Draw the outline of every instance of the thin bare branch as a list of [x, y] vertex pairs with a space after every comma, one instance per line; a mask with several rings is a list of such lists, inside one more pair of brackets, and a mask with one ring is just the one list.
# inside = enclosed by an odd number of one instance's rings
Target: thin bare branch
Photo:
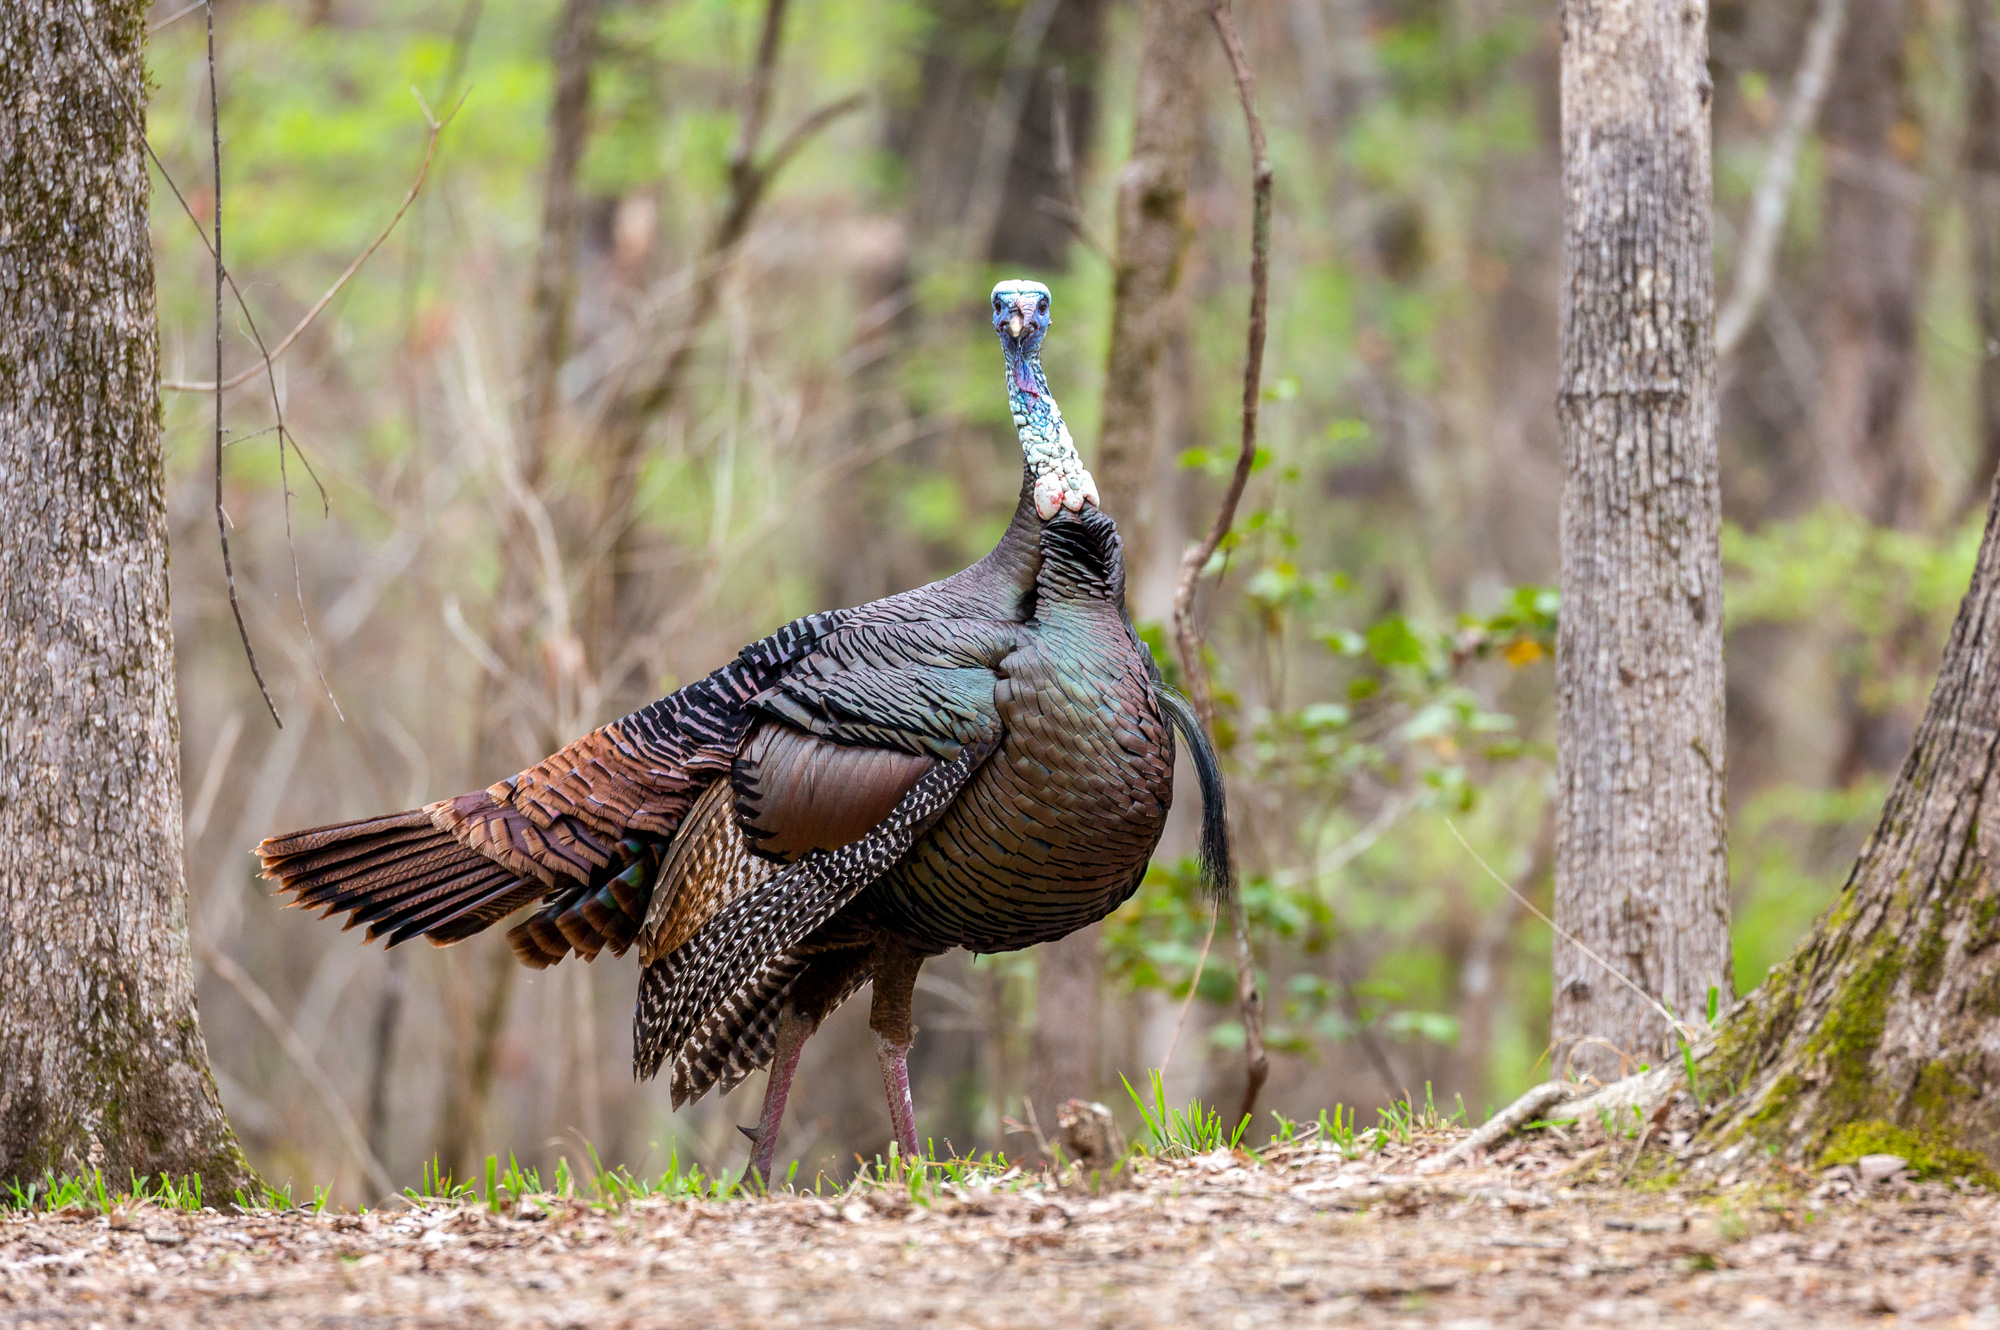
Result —
[[179, 10], [149, 27], [148, 36], [156, 34], [180, 19], [205, 6], [209, 0], [193, 0], [193, 3], [188, 4]]
[[[243, 385], [267, 370], [269, 363], [281, 358], [388, 238], [417, 198], [426, 180], [440, 136], [457, 113], [457, 106], [442, 119], [430, 121], [430, 133], [418, 173], [397, 210], [387, 224], [305, 314], [298, 323], [261, 361], [220, 382], [224, 391]], [[216, 392], [216, 381], [162, 380], [161, 387], [164, 391], [209, 393]]]
[[[223, 316], [224, 285], [227, 275], [223, 257], [223, 189], [219, 133], [219, 97], [214, 50], [214, 17], [212, 5], [204, 12], [207, 26], [207, 53], [211, 119], [211, 138], [214, 179], [214, 208], [210, 249], [213, 259], [214, 281], [214, 361], [216, 378], [221, 378], [224, 327]], [[283, 722], [258, 663], [244, 620], [235, 582], [223, 496], [223, 465], [225, 433], [223, 401], [218, 393], [214, 406], [214, 506], [228, 601], [250, 669], [275, 725], [282, 730]]]
[[[271, 355], [240, 288], [222, 258], [220, 224], [222, 199], [219, 139], [219, 100], [214, 55], [212, 8], [207, 15], [207, 47], [211, 110], [211, 144], [215, 167], [216, 213], [213, 239], [203, 225], [144, 133], [144, 113], [118, 80], [76, 8], [76, 0], [69, 0], [69, 7], [83, 29], [86, 45], [122, 107], [138, 128], [141, 144], [213, 261], [218, 289], [216, 324], [217, 329], [216, 380], [221, 381], [221, 287], [226, 284], [244, 320], [245, 329], [258, 347], [274, 414], [282, 464], [285, 447], [299, 448], [286, 426]], [[279, 729], [284, 725], [255, 656], [236, 591], [227, 534], [230, 524], [222, 502], [222, 453], [226, 442], [218, 393], [215, 457], [215, 510], [229, 602], [246, 658], [268, 711]], [[320, 666], [301, 593], [298, 604], [309, 647], [320, 682], [338, 712], [339, 706]], [[298, 455], [320, 492], [324, 506], [328, 497], [303, 450]], [[284, 495], [288, 541], [290, 545], [289, 490]], [[425, 116], [435, 130], [441, 127], [425, 107]], [[295, 546], [293, 550], [295, 589], [299, 589]]]
[[[1244, 114], [1252, 159], [1253, 185], [1251, 292], [1238, 459], [1222, 504], [1208, 533], [1183, 559], [1174, 593], [1173, 614], [1177, 647], [1189, 693], [1204, 728], [1214, 734], [1214, 707], [1203, 657], [1202, 634], [1192, 614], [1197, 579], [1229, 533], [1255, 459], [1262, 362], [1267, 331], [1272, 174], [1263, 125], [1256, 106], [1254, 77], [1236, 30], [1227, 0], [1206, 0], [1209, 14], [1228, 58]], [[1245, 1032], [1246, 1084], [1238, 1120], [1250, 1116], [1270, 1070], [1262, 1034], [1262, 1008], [1242, 891], [1230, 893], [1231, 924], [1238, 955], [1238, 1005]]]
[[1251, 294], [1243, 393], [1241, 434], [1237, 461], [1217, 516], [1202, 541], [1190, 549], [1182, 561], [1174, 597], [1174, 617], [1177, 641], [1191, 696], [1204, 725], [1213, 733], [1213, 704], [1202, 659], [1200, 633], [1191, 614], [1198, 577], [1228, 535], [1255, 460], [1262, 363], [1267, 327], [1272, 175], [1263, 126], [1256, 109], [1254, 79], [1224, 0], [1208, 0], [1209, 12], [1228, 56], [1245, 116], [1253, 163]]
[[1781, 237], [1798, 168], [1798, 155], [1804, 138], [1818, 118], [1828, 88], [1846, 16], [1846, 0], [1821, 0], [1806, 36], [1799, 68], [1757, 183], [1734, 272], [1730, 293], [1716, 318], [1716, 356], [1719, 363], [1729, 357], [1758, 318], [1770, 288], [1776, 251]]
[[812, 138], [839, 119], [863, 107], [866, 99], [862, 93], [853, 93], [822, 105], [806, 115], [777, 144], [756, 169], [760, 194], [804, 146]]
[[[655, 372], [637, 377], [629, 365], [610, 378], [595, 424], [602, 437], [602, 487], [597, 525], [609, 542], [603, 562], [612, 571], [590, 598], [584, 620], [593, 627], [593, 648], [602, 652], [605, 643], [597, 627], [614, 621], [607, 607], [618, 603], [622, 569], [628, 566], [633, 523], [634, 479], [646, 424], [675, 400], [700, 335], [718, 310], [724, 273], [750, 229], [753, 216], [775, 178], [812, 137], [865, 102], [855, 93], [809, 112], [765, 157], [758, 156], [781, 46], [785, 0], [768, 0], [756, 60], [747, 86], [741, 123], [729, 156], [730, 194], [695, 265], [690, 300], [675, 307], [674, 330]], [[620, 674], [605, 670], [599, 677], [607, 687], [616, 687]]]
[[751, 171], [768, 115], [788, 0], [768, 0], [765, 11], [743, 113], [726, 162], [733, 179]]
[[1574, 935], [1560, 926], [1509, 882], [1502, 878], [1470, 844], [1459, 830], [1453, 820], [1447, 817], [1446, 824], [1461, 845], [1480, 867], [1514, 899], [1550, 928], [1552, 932], [1575, 947], [1648, 1005], [1679, 1038], [1688, 1039], [1699, 1033], [1698, 1028], [1677, 1018], [1664, 1004]]

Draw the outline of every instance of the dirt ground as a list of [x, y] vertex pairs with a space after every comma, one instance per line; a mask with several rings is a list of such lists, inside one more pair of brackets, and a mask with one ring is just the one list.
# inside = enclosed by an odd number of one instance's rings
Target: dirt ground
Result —
[[1892, 1177], [1866, 1186], [1846, 1171], [1690, 1193], [1617, 1187], [1619, 1151], [1521, 1140], [1468, 1167], [1420, 1171], [1452, 1138], [1441, 1134], [1353, 1159], [1313, 1144], [1134, 1164], [1130, 1186], [1096, 1195], [1014, 1177], [995, 1186], [938, 1188], [920, 1205], [902, 1188], [717, 1203], [651, 1200], [600, 1210], [572, 1200], [524, 1201], [496, 1214], [477, 1204], [398, 1205], [371, 1213], [183, 1214], [145, 1207], [110, 1215], [0, 1217], [0, 1327], [737, 1327], [848, 1326], [1108, 1327], [1317, 1325], [1484, 1326], [2000, 1325], [2000, 1198]]

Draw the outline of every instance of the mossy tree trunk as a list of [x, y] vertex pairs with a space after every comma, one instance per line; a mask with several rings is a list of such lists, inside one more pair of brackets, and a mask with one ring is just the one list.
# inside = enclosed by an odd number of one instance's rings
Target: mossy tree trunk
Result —
[[210, 1194], [226, 1195], [252, 1178], [223, 1115], [197, 1019], [183, 877], [179, 745], [170, 614], [154, 278], [147, 227], [148, 177], [143, 138], [143, 0], [10, 0], [0, 7], [0, 1183], [98, 1168], [116, 1185], [132, 1174], [200, 1174]]
[[1973, 1150], [2000, 1164], [2000, 889], [1994, 878], [2000, 859], [2000, 529], [2000, 490], [1995, 490], [1974, 574], [1951, 634], [1930, 703], [1880, 818], [1837, 901], [1801, 946], [1728, 1018], [1702, 1068], [1705, 1085], [1729, 1095], [1708, 1129], [1718, 1140], [1748, 1136], [1809, 1160], [1843, 1127], [1879, 1122], [1936, 1145]]

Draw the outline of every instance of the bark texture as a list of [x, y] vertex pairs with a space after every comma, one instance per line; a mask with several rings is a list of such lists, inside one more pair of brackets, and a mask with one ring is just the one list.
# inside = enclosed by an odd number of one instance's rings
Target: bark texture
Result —
[[1734, 1092], [1711, 1131], [1723, 1136], [1747, 1133], [1797, 1156], [1814, 1151], [1836, 1127], [1879, 1120], [2000, 1161], [2000, 889], [1994, 877], [2000, 853], [2000, 504], [1990, 504], [1984, 540], [1925, 716], [1889, 797], [1839, 899], [1792, 956], [1732, 1015], [1704, 1069], [1704, 1080]]
[[[1650, 994], [1686, 1014], [1702, 1011], [1711, 984], [1730, 992], [1725, 804], [1719, 481], [1716, 436], [1706, 5], [1614, 0], [1566, 0], [1562, 8], [1563, 298], [1558, 407], [1565, 461], [1561, 548], [1563, 602], [1557, 664], [1559, 730], [1556, 922]], [[1634, 1061], [1657, 1062], [1669, 1030], [1648, 1003], [1569, 942], [1557, 939], [1553, 1025], [1559, 1061], [1602, 1075], [1620, 1070], [1619, 1051]]]
[[0, 1154], [0, 1181], [99, 1168], [110, 1177], [201, 1174], [211, 1194], [227, 1195], [251, 1177], [221, 1110], [197, 1018], [182, 868], [182, 819], [158, 383], [154, 279], [147, 228], [148, 175], [142, 140], [144, 3], [13, 0], [0, 9], [0, 773]]

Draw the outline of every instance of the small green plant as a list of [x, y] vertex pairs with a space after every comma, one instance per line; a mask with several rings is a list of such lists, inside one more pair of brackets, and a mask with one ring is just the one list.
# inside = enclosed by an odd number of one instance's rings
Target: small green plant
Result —
[[1356, 1137], [1356, 1127], [1354, 1114], [1343, 1106], [1335, 1105], [1330, 1116], [1324, 1109], [1320, 1112], [1317, 1126], [1320, 1139], [1332, 1143], [1347, 1158], [1354, 1158], [1361, 1152]]
[[405, 1189], [405, 1195], [413, 1201], [422, 1202], [428, 1200], [460, 1200], [475, 1196], [475, 1191], [469, 1184], [459, 1183], [435, 1156], [421, 1166], [420, 1181], [417, 1187]]
[[1204, 1107], [1198, 1099], [1191, 1099], [1185, 1110], [1174, 1109], [1167, 1103], [1162, 1072], [1155, 1069], [1148, 1073], [1152, 1102], [1150, 1107], [1128, 1080], [1124, 1080], [1125, 1089], [1146, 1123], [1147, 1139], [1140, 1144], [1147, 1152], [1163, 1157], [1186, 1156], [1209, 1153], [1219, 1149], [1237, 1150], [1250, 1119], [1247, 1115], [1230, 1130], [1218, 1110]]
[[[178, 1179], [163, 1173], [155, 1179], [129, 1175], [126, 1187], [114, 1190], [99, 1170], [60, 1178], [46, 1172], [40, 1180], [24, 1184], [17, 1179], [9, 1183], [7, 1193], [0, 1197], [0, 1209], [32, 1213], [78, 1212], [104, 1215], [118, 1208], [145, 1205], [186, 1212], [200, 1212], [204, 1207], [201, 1179], [197, 1174]], [[266, 1199], [252, 1201], [238, 1191], [236, 1200], [240, 1209], [273, 1208]], [[290, 1205], [289, 1193], [283, 1195], [283, 1204]]]

